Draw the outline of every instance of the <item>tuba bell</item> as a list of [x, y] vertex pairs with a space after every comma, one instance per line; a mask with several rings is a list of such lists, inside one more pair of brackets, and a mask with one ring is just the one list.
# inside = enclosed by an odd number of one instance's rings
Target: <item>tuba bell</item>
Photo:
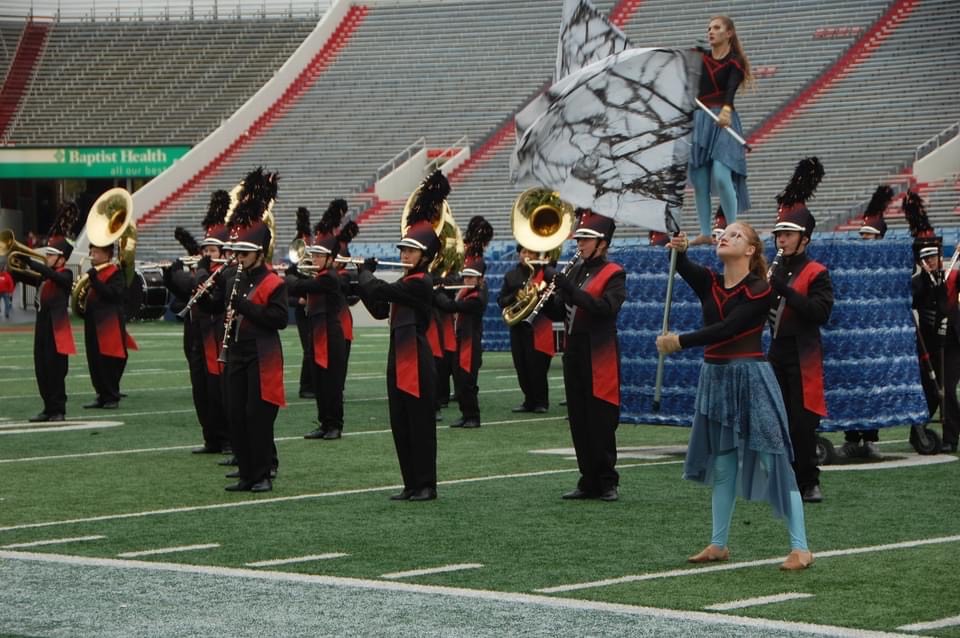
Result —
[[[113, 188], [102, 194], [91, 207], [85, 227], [88, 240], [91, 245], [104, 247], [109, 246], [119, 241], [118, 258], [120, 268], [123, 272], [125, 283], [129, 286], [135, 274], [135, 252], [137, 240], [137, 234], [133, 219], [133, 201], [129, 192], [122, 188]], [[89, 276], [84, 272], [76, 282], [71, 292], [71, 307], [75, 315], [84, 316], [90, 284]], [[109, 264], [102, 264], [97, 270], [105, 268]]]
[[[441, 214], [437, 221], [433, 223], [433, 228], [439, 239], [440, 247], [429, 267], [431, 273], [444, 277], [459, 271], [463, 265], [465, 257], [465, 248], [462, 234], [454, 219], [451, 208], [448, 203], [444, 200]], [[401, 235], [405, 234], [409, 225], [407, 219], [420, 191], [420, 185], [409, 197], [402, 212], [401, 221]]]
[[[532, 188], [523, 192], [514, 203], [511, 215], [511, 226], [514, 237], [522, 247], [541, 254], [548, 261], [554, 261], [559, 257], [561, 244], [569, 237], [573, 225], [574, 207], [560, 198], [556, 192], [543, 188]], [[532, 282], [535, 269], [532, 264], [524, 261], [524, 266], [530, 270], [525, 284], [517, 293], [515, 302], [503, 309], [502, 316], [508, 326], [514, 326], [523, 321], [535, 308], [545, 287], [545, 282], [536, 283]]]
[[14, 232], [9, 229], [5, 229], [0, 232], [0, 257], [6, 256], [8, 270], [19, 280], [28, 285], [36, 287], [42, 282], [42, 277], [30, 267], [30, 260], [35, 259], [44, 263], [46, 257], [41, 253], [30, 248], [16, 240]]

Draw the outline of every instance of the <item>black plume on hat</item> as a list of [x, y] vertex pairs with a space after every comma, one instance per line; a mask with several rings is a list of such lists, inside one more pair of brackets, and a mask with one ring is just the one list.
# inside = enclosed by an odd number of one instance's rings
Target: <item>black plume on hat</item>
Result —
[[359, 226], [355, 221], [351, 220], [343, 225], [337, 237], [338, 241], [343, 244], [348, 244], [359, 234]]
[[194, 238], [185, 228], [179, 226], [175, 228], [174, 236], [187, 252], [190, 255], [198, 255], [200, 252], [200, 248], [197, 242]]
[[224, 224], [225, 223], [226, 215], [230, 205], [230, 197], [228, 192], [224, 190], [216, 190], [211, 195], [207, 213], [201, 224], [205, 229]]
[[893, 189], [888, 185], [883, 184], [877, 187], [863, 215], [865, 217], [882, 217], [891, 200], [893, 199], [894, 193]]
[[345, 199], [335, 199], [330, 202], [321, 219], [314, 227], [314, 233], [321, 235], [330, 235], [336, 231], [348, 209], [348, 205]]
[[297, 238], [309, 237], [311, 234], [310, 219], [310, 211], [304, 207], [298, 207], [296, 214], [296, 222]]
[[80, 212], [79, 208], [75, 202], [65, 202], [60, 205], [53, 223], [48, 234], [50, 237], [63, 237], [71, 239], [75, 238], [75, 229], [80, 217]]
[[790, 181], [781, 193], [777, 195], [776, 200], [781, 207], [788, 208], [807, 201], [813, 198], [816, 189], [824, 176], [824, 169], [817, 157], [809, 157], [800, 161], [795, 168], [794, 173]]
[[910, 233], [912, 237], [916, 238], [933, 237], [934, 231], [928, 219], [924, 202], [920, 195], [910, 190], [904, 195], [902, 206], [905, 216], [910, 228]]
[[278, 174], [264, 172], [262, 165], [248, 174], [243, 180], [234, 214], [230, 221], [231, 225], [242, 226], [248, 226], [256, 222], [261, 221], [263, 216], [270, 204], [276, 197]]
[[412, 225], [417, 222], [424, 221], [434, 224], [442, 216], [443, 204], [450, 192], [450, 185], [445, 175], [438, 168], [422, 182], [407, 218], [407, 224]]
[[494, 231], [490, 223], [482, 216], [473, 216], [469, 222], [464, 239], [467, 255], [482, 256], [486, 247], [492, 239], [494, 235]]

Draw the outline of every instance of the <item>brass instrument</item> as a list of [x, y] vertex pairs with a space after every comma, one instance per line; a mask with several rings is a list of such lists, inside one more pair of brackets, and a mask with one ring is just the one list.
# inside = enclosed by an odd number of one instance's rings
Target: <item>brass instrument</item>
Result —
[[8, 270], [19, 280], [28, 285], [38, 287], [42, 281], [42, 276], [31, 268], [29, 260], [34, 259], [45, 263], [45, 255], [28, 247], [21, 243], [16, 241], [14, 232], [9, 229], [5, 229], [0, 232], [0, 257], [6, 256]]
[[[136, 227], [133, 223], [133, 201], [129, 192], [122, 188], [113, 188], [102, 194], [91, 207], [86, 224], [87, 239], [91, 245], [103, 247], [111, 245], [119, 241], [118, 260], [124, 276], [125, 284], [129, 286], [135, 274], [135, 251], [137, 239]], [[84, 272], [75, 283], [71, 292], [71, 307], [74, 314], [83, 317], [90, 285], [89, 276]], [[110, 264], [103, 264], [95, 268], [99, 271]]]
[[297, 264], [304, 258], [307, 252], [307, 243], [302, 237], [292, 240], [288, 247], [287, 259], [290, 263]]
[[548, 258], [525, 261], [523, 265], [529, 269], [527, 281], [517, 293], [515, 301], [501, 311], [506, 325], [513, 327], [526, 319], [542, 304], [541, 299], [548, 287], [546, 282], [534, 283], [535, 266], [548, 264], [559, 257], [560, 247], [570, 234], [573, 224], [573, 206], [561, 199], [556, 192], [542, 188], [532, 188], [523, 192], [514, 203], [511, 215], [511, 227], [514, 236], [522, 247], [539, 253]]
[[[337, 257], [334, 261], [337, 263], [353, 264], [362, 265], [366, 260], [360, 257]], [[376, 260], [378, 266], [404, 268], [411, 268], [412, 264], [406, 264], [399, 262]]]
[[[461, 269], [465, 258], [465, 248], [462, 234], [454, 219], [453, 215], [448, 203], [444, 201], [441, 215], [433, 225], [440, 242], [440, 247], [434, 259], [428, 268], [430, 272], [445, 277]], [[402, 212], [401, 221], [401, 235], [405, 234], [408, 227], [407, 218], [420, 191], [420, 185], [409, 197]], [[387, 266], [389, 262], [377, 262]]]

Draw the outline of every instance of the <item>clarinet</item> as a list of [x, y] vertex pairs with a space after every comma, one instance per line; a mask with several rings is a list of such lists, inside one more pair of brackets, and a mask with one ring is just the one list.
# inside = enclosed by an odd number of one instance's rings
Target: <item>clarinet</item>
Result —
[[198, 286], [194, 293], [186, 303], [184, 307], [177, 315], [180, 318], [185, 318], [192, 308], [199, 300], [199, 299], [211, 289], [216, 282], [218, 274], [229, 264], [225, 264], [224, 267], [217, 270], [210, 274], [206, 280]]
[[774, 258], [769, 267], [767, 274], [767, 280], [769, 281], [773, 273], [780, 264], [783, 256], [784, 250], [783, 248], [779, 248]]
[[[538, 315], [547, 302], [552, 296], [556, 289], [556, 274], [552, 279], [550, 283], [545, 289], [536, 305], [524, 320], [528, 324], [532, 325]], [[564, 267], [560, 274], [567, 275], [572, 268], [579, 260], [582, 253], [578, 249], [573, 257]]]
[[227, 363], [227, 354], [230, 343], [230, 338], [234, 325], [236, 315], [234, 305], [238, 292], [238, 285], [240, 277], [243, 272], [243, 267], [242, 263], [238, 263], [236, 274], [231, 292], [225, 312], [224, 335], [217, 361], [221, 363]]

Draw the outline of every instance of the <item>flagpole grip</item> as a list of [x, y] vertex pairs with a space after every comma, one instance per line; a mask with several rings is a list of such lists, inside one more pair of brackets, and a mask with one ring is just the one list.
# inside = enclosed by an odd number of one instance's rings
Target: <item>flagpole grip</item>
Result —
[[[728, 126], [723, 128], [748, 151], [752, 151], [752, 147], [747, 142], [740, 134], [731, 127]], [[699, 107], [711, 117], [715, 122], [719, 122], [718, 116], [708, 107], [697, 98], [696, 97], [695, 101]]]
[[[671, 254], [664, 311], [661, 334], [666, 335], [669, 330], [669, 321], [671, 308], [674, 279], [676, 271], [678, 254], [676, 249], [671, 248]], [[660, 411], [661, 398], [665, 363], [665, 354], [658, 354], [658, 361], [655, 380], [655, 388], [652, 408], [655, 413]]]

